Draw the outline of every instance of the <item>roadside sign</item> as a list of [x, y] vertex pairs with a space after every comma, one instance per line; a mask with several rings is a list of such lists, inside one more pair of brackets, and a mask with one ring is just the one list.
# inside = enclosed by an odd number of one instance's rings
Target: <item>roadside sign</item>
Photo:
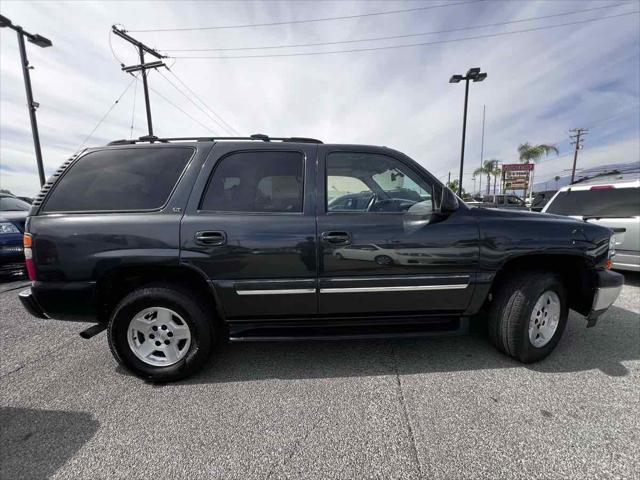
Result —
[[531, 173], [534, 168], [534, 164], [504, 164], [502, 167], [504, 178], [504, 189], [517, 190], [528, 190], [530, 181]]

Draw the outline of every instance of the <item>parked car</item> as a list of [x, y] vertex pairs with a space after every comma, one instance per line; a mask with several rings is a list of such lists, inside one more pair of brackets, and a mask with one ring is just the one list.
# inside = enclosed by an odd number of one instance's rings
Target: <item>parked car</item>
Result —
[[356, 260], [373, 261], [380, 265], [391, 265], [395, 263], [406, 265], [414, 265], [431, 261], [432, 254], [424, 252], [423, 244], [401, 244], [395, 243], [388, 245], [374, 245], [370, 244], [362, 245], [350, 245], [334, 250], [334, 256], [339, 259], [347, 259]]
[[328, 206], [328, 211], [374, 211], [377, 209], [383, 208], [389, 212], [393, 206], [394, 211], [405, 211], [418, 201], [421, 201], [421, 197], [408, 195], [404, 192], [399, 190], [387, 191], [384, 204], [380, 202], [377, 194], [371, 191], [365, 192], [346, 194], [329, 201]]
[[[481, 322], [485, 310], [490, 340], [501, 351], [523, 362], [535, 362], [548, 356], [562, 337], [570, 308], [586, 316], [588, 327], [615, 301], [622, 287], [623, 276], [608, 270], [613, 252], [611, 229], [565, 217], [500, 209], [470, 208], [426, 170], [401, 152], [378, 146], [325, 144], [313, 139], [253, 137], [234, 140], [141, 138], [87, 150], [64, 163], [45, 185], [31, 207], [24, 240], [31, 287], [18, 295], [24, 306], [35, 316], [96, 323], [82, 334], [86, 339], [106, 328], [110, 348], [117, 361], [136, 374], [152, 381], [172, 381], [197, 371], [222, 338], [233, 341], [297, 338], [357, 337], [465, 330], [469, 321]], [[360, 193], [364, 184], [374, 196], [374, 205], [366, 211], [330, 211], [327, 192]], [[393, 262], [376, 261], [375, 255], [350, 262], [336, 254], [354, 245], [384, 246]], [[397, 211], [395, 191], [412, 189], [415, 199], [408, 209]], [[419, 255], [418, 265], [395, 261], [403, 252]]]
[[640, 179], [634, 176], [616, 174], [608, 177], [601, 176], [583, 181], [561, 188], [543, 209], [544, 212], [568, 216], [610, 228], [614, 231], [616, 242], [616, 255], [613, 262], [614, 268], [618, 270], [640, 271]]
[[23, 253], [23, 234], [25, 222], [30, 205], [22, 200], [9, 194], [0, 193], [0, 277], [4, 277], [8, 275], [17, 275], [24, 274], [25, 266], [25, 261]]
[[525, 210], [529, 208], [526, 202], [521, 198], [516, 195], [510, 194], [498, 194], [496, 195], [488, 195], [483, 198], [481, 206], [488, 208], [496, 208], [519, 209]]

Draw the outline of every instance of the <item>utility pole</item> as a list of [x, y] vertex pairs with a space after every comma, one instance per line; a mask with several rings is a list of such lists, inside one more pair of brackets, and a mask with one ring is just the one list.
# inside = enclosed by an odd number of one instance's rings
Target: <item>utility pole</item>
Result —
[[449, 170], [448, 176], [448, 180], [447, 184], [450, 184], [451, 180], [451, 173]]
[[574, 182], [577, 163], [578, 151], [583, 148], [582, 143], [585, 140], [582, 137], [588, 133], [588, 129], [582, 128], [570, 129], [570, 133], [575, 133], [575, 135], [570, 135], [570, 138], [575, 139], [575, 141], [570, 143], [575, 145], [574, 156], [571, 178], [571, 185]]
[[39, 106], [39, 102], [34, 102], [29, 70], [34, 67], [29, 66], [24, 38], [27, 37], [28, 41], [42, 48], [50, 47], [53, 43], [48, 39], [38, 34], [32, 34], [24, 30], [21, 26], [15, 25], [6, 17], [0, 15], [0, 27], [9, 27], [17, 32], [18, 43], [25, 86], [28, 109], [33, 139], [36, 157], [40, 186], [44, 185], [45, 181], [45, 177], [38, 129], [36, 115], [36, 111]]
[[[481, 147], [480, 164], [480, 168], [484, 167], [483, 166], [483, 159], [484, 143], [485, 127], [485, 123], [486, 105], [483, 105], [483, 115], [482, 126]], [[481, 196], [482, 190], [482, 175], [480, 175], [479, 178], [479, 187], [478, 189]]]
[[147, 73], [145, 72], [149, 69], [154, 69], [167, 66], [161, 61], [157, 61], [144, 64], [144, 56], [145, 52], [161, 60], [166, 57], [155, 50], [151, 48], [127, 34], [125, 30], [120, 29], [113, 25], [112, 32], [116, 35], [135, 46], [138, 50], [140, 64], [131, 66], [121, 65], [123, 71], [127, 73], [138, 71], [142, 71], [142, 77], [145, 101], [148, 130], [149, 137], [153, 136], [153, 128], [150, 103], [148, 88]]

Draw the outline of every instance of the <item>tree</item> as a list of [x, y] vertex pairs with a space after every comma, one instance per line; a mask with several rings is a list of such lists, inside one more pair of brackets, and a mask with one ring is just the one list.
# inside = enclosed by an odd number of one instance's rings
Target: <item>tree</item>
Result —
[[501, 176], [502, 175], [502, 171], [500, 167], [498, 166], [497, 161], [495, 162], [491, 174], [494, 178], [494, 182], [493, 191], [494, 195], [496, 195], [496, 184], [497, 178]]
[[526, 164], [530, 163], [534, 163], [539, 160], [543, 156], [547, 156], [551, 152], [555, 152], [558, 156], [559, 150], [553, 145], [542, 144], [536, 145], [532, 145], [526, 142], [518, 146], [519, 159], [521, 162]]
[[558, 181], [559, 181], [561, 177], [559, 176], [555, 176], [554, 179], [556, 183], [556, 189], [558, 189]]
[[474, 171], [473, 175], [477, 176], [478, 175], [487, 175], [487, 195], [491, 194], [490, 193], [491, 176], [497, 166], [498, 160], [494, 159], [485, 160], [482, 167], [479, 168]]
[[[532, 145], [526, 142], [518, 146], [519, 160], [523, 163], [527, 164], [531, 163], [535, 163], [543, 156], [547, 156], [551, 152], [555, 152], [557, 156], [560, 152], [554, 145], [542, 144], [536, 145]], [[533, 189], [533, 172], [531, 172], [530, 180], [531, 184], [531, 189]], [[527, 195], [527, 193], [525, 189], [525, 199]]]
[[[447, 187], [455, 193], [457, 194], [458, 190], [458, 186], [459, 182], [457, 178], [453, 180], [447, 182]], [[462, 189], [461, 196], [462, 199], [466, 201], [467, 200], [472, 200], [471, 195], [467, 193], [464, 189]]]

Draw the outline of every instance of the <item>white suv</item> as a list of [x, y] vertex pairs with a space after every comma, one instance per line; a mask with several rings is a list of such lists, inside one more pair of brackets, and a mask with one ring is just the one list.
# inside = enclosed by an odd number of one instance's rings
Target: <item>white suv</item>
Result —
[[561, 188], [546, 205], [542, 211], [547, 213], [570, 216], [611, 228], [614, 232], [616, 240], [616, 254], [613, 260], [613, 268], [620, 270], [640, 271], [640, 179], [626, 178], [619, 174], [617, 176], [597, 177]]

